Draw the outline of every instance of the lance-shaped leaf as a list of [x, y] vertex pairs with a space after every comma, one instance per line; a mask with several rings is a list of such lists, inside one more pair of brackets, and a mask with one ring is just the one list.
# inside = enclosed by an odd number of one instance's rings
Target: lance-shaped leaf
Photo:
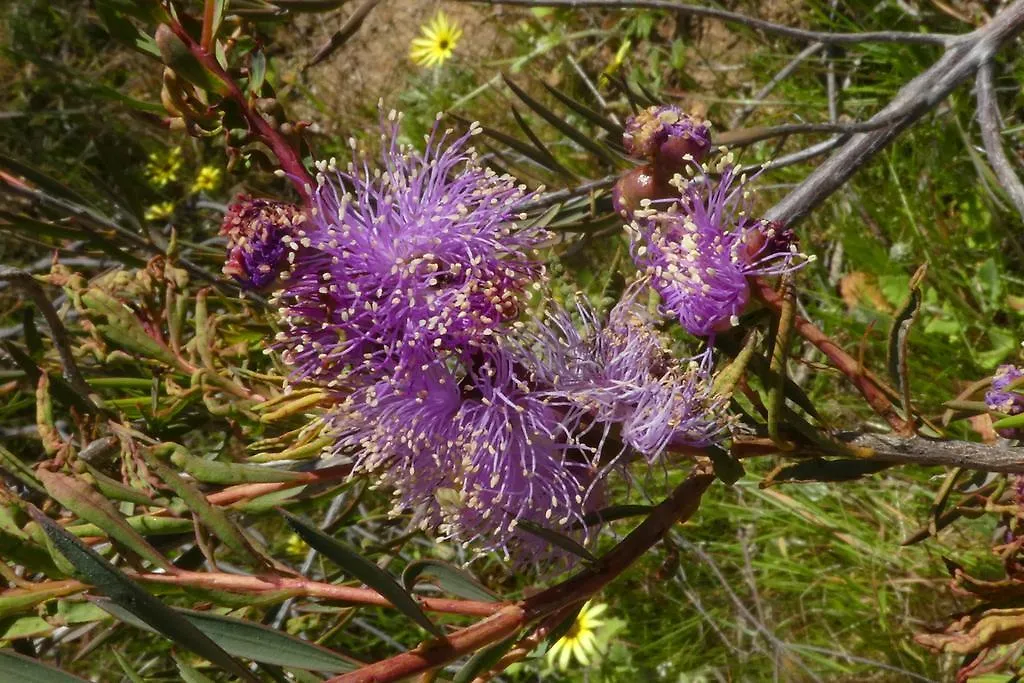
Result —
[[586, 514], [581, 521], [574, 523], [573, 529], [577, 529], [627, 518], [649, 514], [654, 508], [654, 506], [648, 505], [623, 504], [606, 507]]
[[81, 479], [43, 469], [39, 469], [37, 475], [50, 496], [81, 519], [95, 525], [101, 529], [112, 539], [117, 541], [151, 563], [164, 569], [172, 569], [170, 562], [133, 529], [116, 508], [102, 495]]
[[131, 310], [120, 301], [99, 289], [91, 288], [82, 293], [81, 299], [90, 312], [103, 316], [107, 322], [99, 325], [99, 329], [110, 342], [128, 350], [162, 362], [168, 365], [187, 371], [192, 369], [183, 367], [180, 360], [165, 346], [147, 333], [141, 322]]
[[761, 488], [780, 483], [789, 482], [839, 482], [856, 480], [892, 467], [892, 463], [879, 462], [859, 459], [844, 459], [828, 460], [815, 458], [790, 465], [784, 466], [770, 475], [760, 484]]
[[[331, 673], [350, 671], [358, 668], [356, 664], [325, 648], [297, 638], [259, 623], [213, 613], [176, 608], [175, 610], [231, 655], [267, 664]], [[133, 626], [153, 631], [151, 627], [131, 613], [108, 600], [95, 600], [97, 605], [118, 619]]]
[[768, 389], [767, 422], [769, 436], [781, 449], [788, 450], [792, 447], [787, 443], [780, 433], [780, 427], [785, 399], [785, 386], [789, 348], [792, 337], [796, 303], [795, 289], [791, 275], [787, 273], [782, 278], [781, 287], [783, 300], [776, 326], [776, 330], [769, 368], [774, 377]]
[[146, 683], [140, 674], [136, 671], [122, 654], [115, 649], [112, 652], [112, 653], [120, 666], [126, 677], [133, 683]]
[[620, 139], [624, 131], [623, 127], [602, 114], [592, 109], [572, 98], [541, 80], [541, 84], [554, 96], [567, 106], [585, 119], [609, 132], [616, 139]]
[[257, 679], [194, 625], [160, 600], [144, 590], [104, 558], [70, 534], [32, 505], [29, 513], [58, 550], [76, 569], [83, 579], [101, 593], [151, 626], [167, 638], [196, 653], [240, 679], [252, 683], [259, 683]]
[[40, 493], [45, 493], [46, 491], [32, 469], [13, 453], [0, 445], [0, 470], [4, 470], [30, 488]]
[[594, 154], [599, 158], [613, 166], [619, 166], [623, 164], [623, 160], [611, 153], [608, 148], [593, 139], [588, 135], [578, 130], [552, 111], [530, 96], [521, 88], [508, 78], [504, 76], [504, 81], [515, 94], [520, 99], [550, 124], [583, 148]]
[[279, 512], [283, 515], [293, 530], [310, 546], [337, 564], [340, 568], [379, 593], [394, 605], [401, 612], [438, 638], [445, 638], [443, 632], [427, 617], [413, 597], [387, 572], [360, 555], [354, 550], [336, 539], [332, 538], [304, 520], [280, 508]]
[[590, 562], [596, 561], [596, 557], [587, 549], [575, 540], [563, 534], [528, 520], [520, 520], [516, 528], [544, 540], [559, 548]]
[[175, 72], [190, 82], [209, 92], [226, 95], [228, 91], [227, 86], [212, 74], [196, 57], [189, 48], [169, 26], [162, 24], [157, 29], [155, 35], [155, 42], [160, 54], [161, 61]]
[[705, 450], [712, 463], [713, 470], [716, 477], [728, 486], [735, 484], [738, 480], [744, 476], [745, 471], [740, 461], [724, 449], [714, 445], [710, 445]]
[[29, 683], [86, 683], [86, 679], [69, 674], [58, 669], [17, 653], [8, 649], [0, 649], [0, 680], [7, 681]]
[[901, 309], [895, 314], [888, 338], [887, 366], [890, 375], [900, 392], [904, 414], [908, 422], [913, 422], [910, 395], [908, 357], [909, 333], [919, 314], [923, 299], [920, 284], [928, 270], [926, 264], [918, 268], [910, 282], [908, 296]]
[[421, 577], [428, 576], [443, 589], [452, 594], [469, 600], [496, 601], [498, 596], [478, 582], [474, 577], [467, 572], [440, 560], [430, 559], [422, 559], [412, 562], [407, 566], [402, 575], [402, 582], [408, 591], [414, 591], [417, 582]]
[[306, 477], [304, 473], [258, 466], [207, 460], [190, 454], [183, 448], [176, 448], [172, 454], [170, 460], [196, 479], [205, 483], [234, 485], [248, 483], [271, 483], [293, 481]]
[[492, 669], [505, 654], [509, 651], [516, 640], [518, 634], [514, 634], [500, 642], [476, 652], [456, 674], [452, 683], [470, 683], [481, 675]]
[[159, 457], [149, 449], [142, 449], [143, 456], [152, 472], [180, 498], [185, 502], [191, 512], [219, 539], [229, 548], [242, 557], [254, 557], [266, 561], [264, 555], [256, 549], [228, 517], [224, 510], [209, 503], [201, 491], [180, 476], [172, 469], [160, 461]]

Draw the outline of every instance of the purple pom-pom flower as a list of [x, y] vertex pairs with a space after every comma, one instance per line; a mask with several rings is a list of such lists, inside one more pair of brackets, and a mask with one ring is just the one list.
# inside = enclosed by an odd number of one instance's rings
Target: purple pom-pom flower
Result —
[[482, 129], [474, 124], [466, 134], [457, 137], [435, 126], [421, 154], [399, 143], [398, 116], [392, 111], [383, 130], [381, 167], [374, 171], [364, 162], [353, 161], [345, 172], [338, 169], [333, 161], [320, 163], [308, 223], [292, 240], [291, 275], [281, 297], [286, 327], [278, 338], [297, 377], [335, 386], [346, 375], [380, 376], [383, 369], [432, 349], [465, 353], [495, 332], [504, 322], [517, 316], [521, 291], [542, 272], [527, 256], [548, 235], [543, 229], [521, 226], [520, 206], [533, 196], [513, 178], [482, 167], [468, 140]]
[[691, 165], [692, 179], [677, 177], [682, 197], [666, 207], [652, 205], [636, 212], [634, 219], [627, 228], [632, 236], [631, 250], [635, 262], [661, 297], [662, 313], [677, 318], [684, 329], [697, 336], [709, 337], [736, 324], [749, 299], [750, 293], [748, 278], [781, 274], [798, 269], [814, 258], [798, 253], [794, 235], [773, 223], [747, 216], [750, 202], [749, 177], [739, 175], [730, 154], [715, 169], [721, 174], [717, 181], [711, 178], [706, 167]]
[[262, 290], [274, 283], [286, 267], [287, 242], [305, 221], [305, 216], [298, 207], [281, 201], [241, 196], [229, 208], [221, 228], [221, 234], [228, 236], [227, 258], [222, 272], [232, 277], [245, 289]]

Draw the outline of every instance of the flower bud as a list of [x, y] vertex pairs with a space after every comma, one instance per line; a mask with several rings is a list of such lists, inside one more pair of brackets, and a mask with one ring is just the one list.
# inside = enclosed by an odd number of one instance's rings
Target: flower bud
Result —
[[698, 163], [704, 159], [711, 147], [710, 129], [705, 122], [687, 115], [674, 105], [651, 106], [629, 118], [626, 123], [623, 138], [625, 152], [635, 158], [653, 161], [660, 175], [669, 178], [684, 168], [687, 155]]
[[227, 256], [223, 272], [232, 277], [245, 289], [256, 290], [264, 289], [274, 281], [285, 267], [288, 242], [305, 220], [305, 216], [296, 206], [280, 201], [241, 196], [229, 209], [220, 232], [228, 237]]
[[631, 218], [635, 210], [639, 208], [643, 199], [656, 199], [659, 194], [659, 184], [655, 181], [654, 170], [649, 164], [633, 168], [622, 175], [612, 188], [612, 200], [614, 211], [625, 218]]

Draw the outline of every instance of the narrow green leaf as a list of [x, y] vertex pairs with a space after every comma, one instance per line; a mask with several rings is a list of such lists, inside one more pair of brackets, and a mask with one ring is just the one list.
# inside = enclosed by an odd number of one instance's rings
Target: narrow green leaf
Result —
[[549, 85], [542, 80], [541, 83], [550, 93], [567, 106], [585, 119], [609, 132], [613, 137], [613, 139], [620, 140], [624, 130], [622, 126], [616, 123], [602, 114], [571, 98], [555, 88]]
[[604, 161], [615, 167], [623, 165], [623, 160], [611, 153], [609, 149], [569, 124], [565, 120], [533, 98], [506, 76], [503, 76], [505, 82], [515, 95], [536, 112], [550, 124], [576, 143], [581, 147], [589, 151]]
[[266, 467], [208, 460], [190, 454], [183, 448], [177, 448], [171, 455], [171, 461], [199, 481], [206, 483], [220, 484], [271, 483], [293, 481], [304, 478], [304, 473]]
[[532, 129], [519, 113], [517, 108], [513, 106], [511, 111], [515, 120], [521, 129], [533, 145], [547, 161], [547, 166], [570, 178], [575, 177], [570, 172], [561, 165], [540, 138], [534, 133]]
[[625, 504], [611, 506], [586, 514], [581, 521], [574, 524], [572, 529], [577, 529], [594, 525], [647, 514], [655, 508], [650, 505], [635, 505]]
[[923, 300], [923, 296], [920, 284], [927, 271], [927, 265], [922, 265], [915, 273], [910, 282], [908, 296], [900, 310], [895, 315], [888, 335], [887, 358], [887, 367], [890, 375], [901, 395], [904, 415], [908, 421], [912, 421], [909, 378], [908, 355], [909, 335], [912, 327], [918, 317]]
[[85, 679], [66, 673], [54, 667], [39, 662], [8, 649], [0, 649], [0, 680], [24, 683], [88, 683]]
[[35, 474], [35, 472], [13, 453], [4, 447], [0, 445], [0, 469], [4, 470], [30, 488], [40, 493], [46, 493], [46, 490]]
[[993, 423], [993, 427], [996, 429], [1012, 429], [1022, 427], [1024, 427], [1024, 413], [1007, 417], [998, 420]]
[[713, 445], [705, 449], [707, 454], [711, 460], [714, 473], [718, 479], [729, 486], [733, 485], [737, 481], [744, 476], [745, 471], [739, 460], [735, 458], [726, 450]]
[[36, 616], [25, 616], [0, 620], [0, 641], [6, 641], [47, 635], [54, 630], [54, 626], [40, 617]]
[[169, 561], [132, 528], [116, 508], [102, 495], [81, 479], [39, 468], [37, 475], [51, 497], [80, 518], [95, 525], [104, 531], [107, 535], [155, 565], [164, 569], [173, 568]]
[[151, 471], [179, 497], [185, 502], [191, 512], [219, 539], [230, 549], [241, 557], [264, 560], [263, 554], [259, 552], [228, 517], [224, 510], [208, 502], [204, 494], [162, 462], [152, 449], [142, 449], [143, 456]]
[[189, 621], [135, 583], [104, 558], [70, 534], [32, 505], [28, 512], [59, 551], [77, 570], [84, 580], [94, 586], [98, 591], [154, 628], [166, 637], [198, 654], [230, 673], [249, 683], [259, 683], [255, 677]]
[[62, 197], [82, 206], [89, 206], [89, 202], [84, 197], [54, 178], [32, 167], [6, 155], [0, 154], [0, 168], [4, 168], [16, 175], [22, 176], [35, 185], [55, 195]]
[[357, 579], [378, 592], [409, 618], [437, 637], [443, 639], [445, 634], [425, 614], [415, 600], [391, 575], [344, 544], [322, 532], [314, 526], [289, 512], [279, 508], [279, 512], [283, 515], [293, 530], [308, 544]]
[[[770, 438], [782, 448], [786, 443], [780, 433], [780, 425], [785, 399], [785, 382], [787, 378], [787, 364], [792, 335], [796, 304], [796, 293], [791, 274], [785, 274], [782, 278], [781, 287], [783, 300], [776, 326], [776, 333], [771, 353], [769, 369], [775, 378], [768, 388], [767, 415], [767, 425]], [[723, 459], [719, 457], [719, 461], [724, 463]]]
[[418, 580], [424, 575], [433, 577], [436, 583], [443, 589], [452, 594], [469, 600], [492, 601], [498, 600], [498, 596], [481, 584], [470, 574], [441, 560], [429, 559], [422, 559], [409, 563], [402, 575], [402, 582], [408, 591], [412, 592]]
[[228, 94], [227, 86], [212, 74], [192, 53], [187, 45], [166, 24], [162, 24], [156, 29], [155, 40], [163, 63], [185, 79], [206, 91], [223, 95]]
[[140, 674], [136, 671], [122, 654], [117, 649], [112, 649], [111, 651], [124, 673], [132, 683], [146, 683]]
[[162, 362], [170, 366], [182, 369], [180, 360], [164, 345], [149, 335], [138, 318], [125, 304], [97, 288], [91, 288], [82, 293], [81, 300], [88, 310], [106, 319], [106, 324], [99, 325], [99, 329], [110, 342], [125, 349]]
[[265, 54], [262, 50], [257, 49], [252, 52], [250, 56], [249, 75], [248, 82], [246, 87], [247, 93], [258, 95], [262, 88], [266, 77], [267, 69], [267, 62]]
[[479, 676], [493, 668], [498, 662], [509, 650], [516, 641], [518, 634], [514, 634], [500, 642], [476, 652], [456, 674], [452, 683], [470, 683]]
[[892, 464], [861, 459], [846, 459], [828, 460], [815, 458], [784, 467], [771, 476], [762, 486], [786, 482], [839, 482], [855, 480], [881, 471], [892, 466]]
[[183, 659], [178, 653], [171, 653], [173, 658], [181, 676], [182, 683], [214, 683], [214, 681], [200, 672]]
[[[175, 610], [231, 655], [267, 664], [331, 673], [337, 673], [355, 670], [357, 665], [326, 648], [300, 639], [259, 623], [208, 612], [176, 608]], [[122, 621], [136, 627], [152, 631], [153, 629], [132, 614], [108, 600], [95, 600], [96, 605]]]
[[572, 554], [591, 562], [596, 561], [596, 557], [587, 549], [573, 539], [556, 531], [547, 528], [528, 520], [519, 520], [517, 527], [523, 531], [546, 541], [557, 547], [564, 549]]

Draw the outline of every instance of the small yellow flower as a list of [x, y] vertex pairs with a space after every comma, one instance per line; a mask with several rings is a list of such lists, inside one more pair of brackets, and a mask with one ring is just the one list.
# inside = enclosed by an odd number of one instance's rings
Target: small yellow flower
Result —
[[411, 45], [410, 54], [412, 61], [421, 66], [430, 67], [440, 66], [444, 62], [451, 57], [459, 39], [462, 35], [462, 30], [455, 23], [450, 23], [446, 15], [439, 11], [433, 20], [421, 27], [422, 36], [413, 40]]
[[286, 553], [291, 556], [302, 556], [306, 555], [308, 548], [301, 538], [298, 534], [291, 534], [286, 540], [285, 549]]
[[569, 631], [552, 646], [546, 655], [548, 662], [554, 665], [556, 658], [559, 669], [567, 670], [573, 656], [582, 666], [589, 666], [591, 657], [598, 653], [595, 630], [606, 623], [597, 618], [607, 609], [607, 604], [592, 604], [588, 601], [581, 610]]
[[168, 151], [166, 155], [155, 153], [149, 155], [145, 171], [146, 176], [154, 187], [163, 188], [173, 182], [177, 181], [183, 162], [182, 150], [179, 146]]
[[145, 219], [151, 221], [158, 221], [166, 219], [171, 216], [174, 210], [174, 203], [169, 201], [152, 205], [145, 210], [144, 215]]
[[191, 192], [194, 193], [214, 191], [219, 185], [221, 178], [221, 170], [212, 166], [204, 166], [200, 169], [196, 178], [191, 187]]

